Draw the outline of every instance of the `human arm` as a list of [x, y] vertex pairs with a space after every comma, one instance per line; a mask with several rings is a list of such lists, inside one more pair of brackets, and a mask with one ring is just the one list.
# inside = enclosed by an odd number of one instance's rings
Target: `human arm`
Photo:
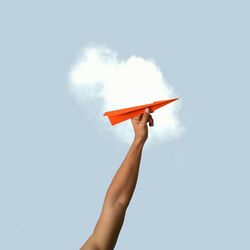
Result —
[[148, 137], [148, 128], [147, 123], [148, 121], [150, 126], [153, 126], [153, 120], [148, 111], [142, 115], [131, 119], [135, 134], [133, 142], [125, 158], [120, 167], [114, 176], [112, 181], [106, 193], [100, 217], [91, 236], [80, 250], [110, 250], [114, 248], [125, 217], [126, 210], [134, 192], [137, 181], [143, 147]]

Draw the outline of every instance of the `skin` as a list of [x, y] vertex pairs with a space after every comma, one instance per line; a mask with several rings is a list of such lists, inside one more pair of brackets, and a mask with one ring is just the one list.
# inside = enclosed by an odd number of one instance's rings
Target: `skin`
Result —
[[146, 109], [143, 115], [138, 116], [131, 119], [132, 124], [135, 134], [134, 139], [126, 156], [119, 169], [115, 174], [109, 187], [106, 193], [101, 213], [97, 223], [92, 234], [80, 249], [81, 250], [112, 250], [115, 246], [122, 226], [124, 221], [125, 215], [127, 209], [135, 189], [139, 172], [141, 158], [143, 147], [148, 137], [148, 124], [153, 127], [154, 122], [149, 109]]

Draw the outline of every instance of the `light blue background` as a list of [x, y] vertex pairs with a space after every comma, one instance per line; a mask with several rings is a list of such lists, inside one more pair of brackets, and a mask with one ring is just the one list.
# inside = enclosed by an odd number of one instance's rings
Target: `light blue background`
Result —
[[150, 249], [193, 250], [250, 249], [249, 142], [249, 83], [250, 45], [249, 32], [249, 5], [247, 1], [74, 1], [5, 1], [0, 3], [0, 26], [1, 30], [0, 63], [1, 67], [0, 88], [0, 249], [42, 250], [47, 249], [78, 249], [91, 233], [99, 215], [106, 190], [129, 147], [97, 129], [92, 118], [87, 116], [84, 107], [78, 104], [68, 90], [67, 74], [83, 46], [103, 44], [118, 52], [121, 57], [125, 58], [132, 54], [148, 58], [154, 58], [183, 101], [183, 107], [180, 116], [187, 129], [182, 138], [167, 144], [145, 149], [137, 188], [129, 209], [116, 249]]

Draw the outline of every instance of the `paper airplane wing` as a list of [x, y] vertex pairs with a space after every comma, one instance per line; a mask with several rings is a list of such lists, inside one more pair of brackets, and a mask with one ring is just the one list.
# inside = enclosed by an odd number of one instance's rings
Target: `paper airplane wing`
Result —
[[176, 98], [172, 99], [154, 102], [150, 104], [147, 104], [133, 107], [116, 110], [107, 112], [106, 111], [103, 115], [108, 117], [112, 125], [113, 125], [117, 124], [126, 120], [137, 116], [143, 114], [146, 108], [150, 108], [150, 112], [152, 112], [172, 102], [177, 100], [179, 98]]

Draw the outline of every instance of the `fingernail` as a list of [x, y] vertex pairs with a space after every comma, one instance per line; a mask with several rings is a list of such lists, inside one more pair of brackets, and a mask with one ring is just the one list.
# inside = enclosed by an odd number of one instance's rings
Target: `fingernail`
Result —
[[146, 108], [146, 113], [149, 113], [150, 112], [149, 108]]

